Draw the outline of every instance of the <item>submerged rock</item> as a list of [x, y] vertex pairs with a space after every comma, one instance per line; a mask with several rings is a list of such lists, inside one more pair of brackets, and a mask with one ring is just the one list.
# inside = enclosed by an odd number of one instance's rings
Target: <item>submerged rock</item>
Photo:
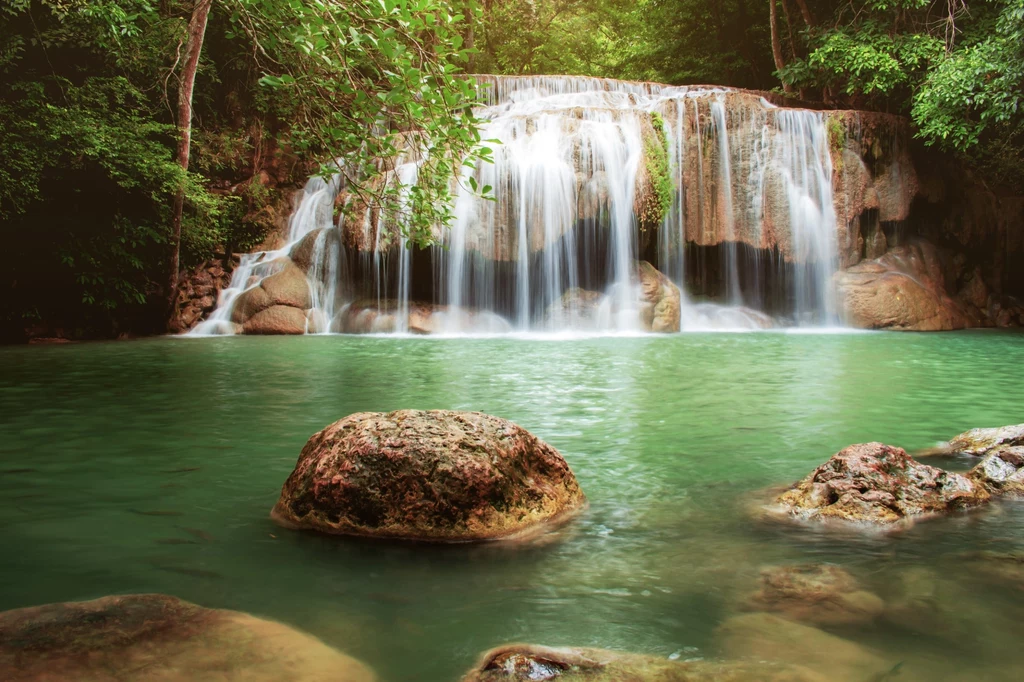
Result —
[[969, 554], [965, 556], [971, 563], [972, 572], [978, 573], [1002, 583], [1024, 591], [1024, 552], [1008, 552], [982, 551]]
[[950, 454], [957, 454], [977, 456], [984, 456], [995, 448], [1002, 446], [1024, 446], [1024, 424], [1013, 425], [993, 428], [977, 428], [958, 435], [949, 441], [948, 448]]
[[463, 677], [462, 682], [484, 682], [549, 680], [599, 682], [815, 682], [826, 680], [805, 668], [759, 663], [721, 663], [702, 661], [674, 661], [662, 658], [590, 648], [554, 648], [534, 645], [511, 644], [486, 652], [475, 667]]
[[984, 486], [967, 476], [946, 471], [917, 462], [901, 448], [875, 442], [848, 446], [777, 498], [770, 510], [797, 519], [817, 521], [837, 521], [887, 527], [911, 524], [914, 520], [977, 506], [987, 501], [990, 495]]
[[761, 572], [761, 589], [749, 596], [744, 604], [746, 610], [779, 613], [793, 620], [826, 626], [835, 626], [865, 624], [873, 620], [883, 612], [885, 605], [880, 597], [861, 588], [855, 578], [842, 568], [829, 564], [803, 564], [771, 567]]
[[893, 669], [893, 663], [855, 642], [841, 638], [818, 629], [766, 613], [750, 613], [732, 617], [717, 627], [716, 634], [720, 648], [726, 656], [733, 658], [775, 662], [785, 664], [799, 664], [831, 681], [863, 682], [876, 679]]
[[112, 680], [206, 682], [304, 680], [328, 682], [372, 682], [376, 676], [360, 662], [325, 645], [317, 639], [282, 624], [234, 611], [208, 609], [165, 595], [145, 594], [107, 597], [91, 601], [59, 603], [0, 612], [0, 669], [5, 682], [38, 682], [54, 680], [74, 680], [78, 682], [108, 682]]
[[348, 535], [444, 542], [494, 540], [519, 536], [578, 512], [586, 500], [569, 466], [555, 449], [510, 421], [475, 412], [401, 410], [389, 413], [356, 413], [336, 422], [309, 438], [271, 516], [284, 526]]
[[640, 312], [642, 324], [647, 331], [658, 332], [680, 332], [680, 306], [681, 296], [678, 287], [666, 276], [648, 262], [641, 260], [638, 264], [638, 273], [641, 290], [641, 303]]

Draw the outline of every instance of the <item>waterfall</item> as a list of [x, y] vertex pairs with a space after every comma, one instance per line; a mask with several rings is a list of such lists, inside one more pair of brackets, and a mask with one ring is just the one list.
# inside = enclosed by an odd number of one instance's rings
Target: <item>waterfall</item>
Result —
[[[830, 281], [837, 266], [836, 225], [826, 113], [776, 107], [756, 93], [722, 88], [669, 86], [591, 78], [554, 76], [479, 76], [481, 138], [494, 140], [494, 163], [463, 168], [455, 188], [454, 219], [449, 228], [435, 230], [436, 245], [425, 250], [409, 245], [385, 211], [366, 206], [332, 221], [335, 202], [358, 206], [337, 180], [310, 179], [291, 219], [288, 244], [277, 251], [244, 255], [212, 318], [195, 329], [196, 334], [237, 333], [258, 301], [232, 313], [240, 297], [293, 260], [305, 271], [310, 287], [306, 331], [447, 333], [552, 331], [635, 332], [651, 327], [644, 315], [674, 283], [682, 330], [765, 326], [774, 323], [808, 325], [835, 324]], [[386, 179], [398, 183], [401, 211], [403, 190], [416, 183], [418, 164], [415, 154], [403, 154]], [[670, 284], [652, 282], [640, 262], [655, 262]], [[470, 187], [492, 186], [494, 200], [481, 199]]]

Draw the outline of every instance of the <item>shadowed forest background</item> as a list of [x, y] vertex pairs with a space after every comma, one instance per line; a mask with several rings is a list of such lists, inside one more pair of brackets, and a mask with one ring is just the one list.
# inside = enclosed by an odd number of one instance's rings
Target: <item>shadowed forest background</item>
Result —
[[0, 223], [7, 249], [0, 331], [3, 341], [46, 335], [80, 338], [173, 331], [172, 306], [180, 274], [216, 259], [230, 269], [231, 254], [256, 248], [288, 218], [290, 191], [332, 159], [372, 202], [395, 203], [394, 189], [374, 189], [373, 180], [396, 150], [413, 138], [430, 153], [403, 219], [403, 231], [414, 243], [428, 241], [431, 225], [450, 222], [451, 181], [463, 161], [486, 163], [489, 154], [471, 110], [477, 92], [464, 73], [571, 74], [683, 84], [716, 84], [780, 92], [812, 106], [886, 111], [911, 117], [920, 143], [941, 149], [996, 192], [1024, 187], [1024, 0], [854, 0], [846, 2], [811, 0], [640, 0], [521, 0], [448, 3], [437, 0], [284, 1], [0, 0]]

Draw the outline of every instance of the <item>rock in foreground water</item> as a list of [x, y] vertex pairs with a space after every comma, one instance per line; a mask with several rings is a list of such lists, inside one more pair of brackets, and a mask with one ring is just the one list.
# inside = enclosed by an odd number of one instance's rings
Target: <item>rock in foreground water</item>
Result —
[[838, 566], [830, 564], [804, 564], [798, 565], [775, 566], [762, 571], [760, 589], [748, 597], [744, 605], [747, 610], [777, 613], [797, 621], [827, 626], [859, 625], [872, 621], [884, 612], [885, 604], [880, 597], [863, 589], [854, 577]]
[[911, 524], [914, 520], [974, 507], [986, 502], [990, 495], [983, 485], [967, 476], [946, 471], [917, 462], [901, 448], [875, 442], [848, 446], [777, 498], [771, 511], [801, 520], [850, 522], [860, 524], [891, 527]]
[[986, 455], [982, 461], [969, 472], [968, 476], [982, 484], [992, 495], [1003, 495], [1015, 497], [1024, 497], [1024, 446], [1014, 446], [1012, 447], [996, 447]]
[[481, 659], [475, 668], [465, 675], [462, 682], [522, 682], [540, 680], [603, 682], [821, 682], [826, 679], [804, 668], [758, 663], [719, 663], [703, 661], [674, 661], [663, 658], [588, 648], [554, 648], [534, 645], [512, 644], [489, 651]]
[[948, 446], [950, 454], [957, 454], [977, 456], [984, 456], [997, 447], [1006, 446], [1024, 446], [1024, 424], [1019, 424], [994, 428], [977, 428], [958, 435], [949, 441]]
[[307, 442], [271, 516], [284, 526], [348, 535], [443, 542], [481, 541], [518, 537], [563, 519], [585, 506], [585, 497], [567, 463], [555, 449], [510, 421], [475, 412], [405, 410], [388, 413], [359, 413], [348, 416], [317, 433]]
[[280, 679], [331, 682], [372, 682], [376, 676], [360, 662], [331, 648], [311, 636], [277, 623], [234, 611], [207, 609], [166, 595], [144, 594], [106, 597], [91, 601], [52, 604], [0, 612], [0, 669], [4, 682], [34, 682], [65, 680], [80, 682], [109, 682], [120, 679], [135, 682], [276, 682]]
[[893, 669], [895, 662], [888, 661], [876, 653], [852, 641], [844, 639], [815, 628], [765, 613], [750, 613], [729, 618], [716, 629], [716, 636], [723, 653], [731, 658], [776, 662], [781, 664], [796, 663], [811, 670], [832, 682], [861, 682], [886, 679], [885, 674]]

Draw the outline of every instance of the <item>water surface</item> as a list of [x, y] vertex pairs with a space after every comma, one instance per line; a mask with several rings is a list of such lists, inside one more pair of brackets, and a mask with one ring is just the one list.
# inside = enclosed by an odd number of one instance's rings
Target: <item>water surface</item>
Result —
[[[386, 680], [453, 681], [484, 649], [509, 641], [602, 647], [685, 657], [716, 657], [715, 628], [754, 586], [761, 566], [787, 562], [826, 561], [841, 564], [889, 602], [900, 599], [904, 576], [926, 573], [965, 627], [952, 636], [903, 630], [885, 622], [847, 635], [905, 662], [900, 674], [938, 679], [1015, 679], [1024, 667], [1024, 652], [1013, 637], [1024, 611], [1024, 591], [973, 572], [963, 552], [1024, 550], [1024, 503], [1002, 503], [978, 512], [918, 525], [900, 537], [851, 537], [754, 523], [744, 509], [756, 490], [792, 482], [848, 443], [877, 440], [918, 450], [969, 428], [1024, 422], [1024, 335], [993, 332], [937, 334], [694, 334], [561, 340], [501, 338], [463, 339], [335, 337], [166, 339], [43, 347], [0, 347], [0, 609], [128, 592], [165, 592], [208, 606], [245, 610], [293, 624], [367, 661]], [[512, 419], [558, 447], [576, 472], [591, 504], [585, 515], [537, 546], [408, 546], [319, 536], [280, 529], [267, 516], [307, 437], [349, 412], [404, 408], [474, 409]]]

